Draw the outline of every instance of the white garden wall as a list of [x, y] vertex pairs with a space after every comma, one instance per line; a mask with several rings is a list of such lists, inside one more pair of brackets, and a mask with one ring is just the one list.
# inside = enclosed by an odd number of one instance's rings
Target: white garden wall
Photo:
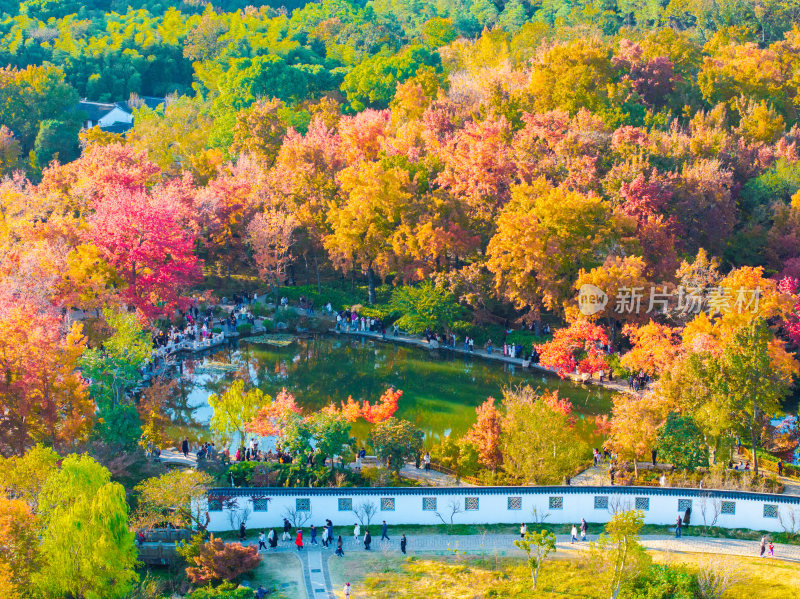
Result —
[[560, 487], [368, 488], [217, 488], [209, 493], [210, 532], [237, 528], [243, 512], [247, 512], [247, 528], [281, 528], [285, 516], [299, 526], [324, 524], [325, 519], [331, 519], [335, 525], [352, 525], [359, 520], [354, 511], [364, 504], [374, 505], [373, 526], [384, 520], [389, 524], [441, 524], [437, 512], [449, 522], [453, 505], [457, 511], [453, 519], [455, 524], [528, 523], [543, 520], [548, 523], [578, 523], [582, 517], [588, 522], [606, 522], [618, 511], [641, 509], [645, 515], [645, 524], [674, 524], [678, 514], [683, 514], [688, 504], [692, 506], [691, 525], [707, 523], [722, 527], [781, 532], [792, 517], [800, 524], [800, 497], [757, 493], [674, 488], [630, 487]]

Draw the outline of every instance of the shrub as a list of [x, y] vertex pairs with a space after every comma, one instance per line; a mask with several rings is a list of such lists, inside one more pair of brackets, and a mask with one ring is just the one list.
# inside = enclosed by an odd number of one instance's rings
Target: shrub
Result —
[[379, 318], [385, 323], [391, 323], [400, 315], [392, 309], [390, 305], [386, 304], [375, 304], [371, 306], [361, 306], [357, 311], [360, 316], [372, 318]]
[[264, 317], [272, 314], [274, 310], [268, 307], [265, 303], [257, 302], [250, 307], [251, 311], [254, 316], [260, 317]]
[[693, 599], [699, 595], [699, 589], [696, 577], [683, 568], [661, 564], [652, 564], [646, 571], [635, 578], [625, 587], [620, 597], [626, 599]]
[[617, 354], [609, 354], [606, 358], [608, 364], [614, 375], [618, 379], [625, 380], [633, 373], [621, 364], [621, 357]]
[[229, 483], [233, 476], [233, 484], [236, 486], [248, 486], [253, 475], [253, 472], [258, 462], [236, 462], [229, 467], [226, 475], [226, 479]]
[[221, 539], [212, 536], [209, 542], [202, 545], [196, 555], [188, 560], [195, 565], [186, 568], [186, 572], [189, 579], [196, 584], [205, 584], [223, 581], [232, 581], [247, 572], [251, 571], [260, 564], [261, 559], [255, 546], [246, 547], [239, 543], [226, 543]]
[[[759, 461], [759, 467], [774, 473], [777, 473], [777, 463], [779, 458], [762, 450], [757, 450], [757, 453]], [[800, 478], [800, 466], [791, 464], [784, 463], [783, 468], [783, 475], [791, 477]]]
[[226, 582], [216, 587], [202, 587], [191, 592], [186, 599], [252, 599], [256, 596], [253, 590], [245, 587], [238, 587], [231, 583]]
[[513, 330], [510, 334], [506, 335], [506, 341], [509, 343], [518, 344], [522, 345], [524, 353], [530, 352], [533, 346], [545, 343], [551, 340], [551, 335], [536, 336], [533, 331], [524, 330]]
[[236, 327], [237, 331], [240, 335], [245, 336], [250, 334], [252, 330], [252, 325], [248, 323], [245, 323], [241, 324]]
[[222, 333], [222, 328], [220, 327], [213, 327], [212, 329], [212, 333], [216, 335]]

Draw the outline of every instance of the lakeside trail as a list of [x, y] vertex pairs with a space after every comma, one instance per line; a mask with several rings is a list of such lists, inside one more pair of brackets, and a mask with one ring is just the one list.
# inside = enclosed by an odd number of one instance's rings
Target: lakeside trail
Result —
[[[523, 557], [524, 553], [512, 543], [520, 536], [512, 534], [455, 535], [424, 534], [420, 535], [407, 535], [407, 555], [445, 555], [456, 551], [477, 555]], [[755, 558], [759, 556], [760, 541], [686, 536], [677, 539], [672, 535], [648, 535], [640, 537], [641, 544], [649, 550], [670, 553], [693, 553]], [[307, 598], [334, 598], [328, 564], [328, 559], [334, 559], [335, 542], [330, 548], [308, 544], [299, 552], [294, 545], [292, 541], [279, 541], [278, 548], [260, 552], [264, 557], [272, 553], [292, 553], [298, 556], [302, 566]], [[598, 534], [587, 535], [587, 541], [572, 543], [570, 535], [557, 535], [557, 550], [560, 554], [574, 557], [588, 549], [589, 542], [597, 540]], [[775, 556], [763, 558], [800, 564], [800, 546], [775, 544]], [[386, 553], [400, 555], [398, 533], [393, 532], [390, 541], [380, 541], [375, 537], [372, 544], [372, 553]], [[365, 552], [362, 540], [347, 536], [343, 544], [344, 554]], [[244, 543], [258, 546], [256, 538], [247, 538]]]

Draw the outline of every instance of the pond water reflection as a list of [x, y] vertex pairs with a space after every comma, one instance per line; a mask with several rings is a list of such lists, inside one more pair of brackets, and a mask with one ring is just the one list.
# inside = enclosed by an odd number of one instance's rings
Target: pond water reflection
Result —
[[[212, 413], [207, 401], [209, 394], [226, 389], [235, 373], [194, 373], [192, 368], [215, 362], [229, 362], [241, 367], [240, 372], [268, 394], [273, 395], [283, 387], [292, 392], [301, 406], [316, 410], [333, 401], [338, 404], [352, 395], [354, 399], [375, 401], [389, 385], [404, 391], [396, 415], [412, 422], [424, 431], [428, 443], [437, 441], [444, 434], [463, 434], [475, 420], [474, 408], [490, 396], [500, 399], [504, 387], [529, 384], [535, 388], [558, 389], [560, 395], [571, 400], [580, 418], [610, 411], [610, 392], [597, 387], [579, 385], [537, 372], [476, 358], [469, 359], [446, 350], [430, 350], [350, 337], [322, 336], [297, 341], [285, 348], [249, 344], [245, 341], [198, 360], [185, 362], [183, 381], [185, 409], [176, 411], [175, 417], [185, 423], [206, 424]], [[356, 425], [353, 432], [361, 438], [364, 429]]]

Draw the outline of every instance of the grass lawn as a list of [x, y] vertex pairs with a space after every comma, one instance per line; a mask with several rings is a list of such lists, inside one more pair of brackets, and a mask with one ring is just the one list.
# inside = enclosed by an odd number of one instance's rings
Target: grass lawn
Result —
[[275, 554], [262, 554], [263, 560], [259, 567], [244, 577], [252, 582], [254, 589], [261, 583], [266, 589], [274, 588], [279, 592], [269, 596], [284, 599], [307, 599], [301, 563], [298, 557], [292, 553], [277, 553]]
[[[342, 589], [345, 581], [351, 582], [354, 599], [424, 599], [437, 597], [459, 599], [552, 597], [556, 596], [593, 599], [607, 599], [608, 593], [597, 580], [597, 576], [582, 559], [560, 558], [546, 561], [541, 570], [537, 592], [531, 592], [529, 571], [522, 559], [465, 556], [461, 555], [401, 558], [393, 555], [372, 555], [356, 554], [341, 558], [332, 557], [329, 563], [332, 582], [337, 597], [343, 597]], [[800, 578], [796, 564], [771, 560], [732, 558], [741, 566], [745, 579], [734, 587], [725, 595], [725, 599], [754, 599], [760, 597], [775, 599], [795, 599], [800, 591]], [[668, 562], [675, 565], [684, 564], [691, 570], [696, 570], [703, 556], [692, 554], [675, 554], [653, 553], [654, 562]]]

